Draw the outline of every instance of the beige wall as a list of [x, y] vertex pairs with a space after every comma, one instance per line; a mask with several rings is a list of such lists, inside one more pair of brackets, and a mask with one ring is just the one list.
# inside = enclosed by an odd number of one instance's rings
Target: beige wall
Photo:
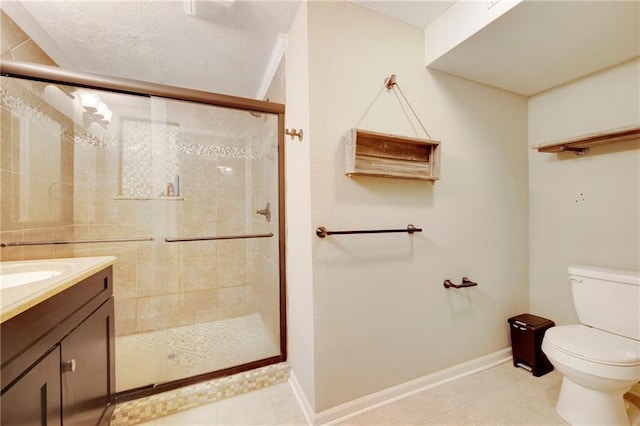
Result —
[[[423, 69], [423, 31], [347, 2], [312, 2], [308, 4], [308, 48], [311, 181], [312, 232], [318, 225], [333, 229], [401, 228], [411, 223], [425, 230], [413, 236], [394, 234], [329, 237], [323, 240], [313, 236], [313, 308], [315, 341], [315, 408], [318, 412], [368, 394], [509, 347], [507, 318], [528, 310], [527, 171], [527, 103], [523, 97]], [[357, 124], [391, 73], [397, 74], [399, 84], [432, 136], [442, 142], [442, 179], [436, 183], [363, 177], [349, 178], [344, 175], [344, 150], [340, 137]], [[369, 130], [423, 137], [417, 126], [411, 125], [394, 92], [384, 92], [359, 126]], [[444, 290], [443, 279], [458, 281], [465, 275], [480, 283], [476, 289]]]
[[1, 40], [0, 44], [2, 57], [15, 60], [37, 63], [47, 65], [56, 66], [57, 64], [8, 16], [4, 12], [0, 10], [0, 18]]
[[288, 358], [292, 368], [292, 373], [305, 396], [306, 401], [313, 405], [315, 400], [315, 348], [312, 264], [312, 243], [314, 236], [311, 221], [311, 190], [310, 157], [311, 147], [314, 143], [314, 136], [309, 124], [309, 58], [307, 2], [301, 2], [295, 19], [290, 29], [286, 55], [286, 128], [303, 128], [305, 139], [301, 142], [286, 137], [285, 142], [286, 197], [287, 227], [287, 310], [288, 332]]
[[[1, 116], [2, 137], [0, 155], [1, 190], [0, 205], [0, 240], [4, 242], [65, 239], [72, 239], [74, 234], [73, 221], [73, 146], [60, 137], [59, 176], [54, 178], [41, 171], [52, 164], [32, 165], [28, 177], [20, 168], [21, 146], [17, 122], [4, 107]], [[72, 133], [73, 121], [56, 110], [49, 109], [46, 116], [40, 116], [38, 112], [43, 104], [44, 84], [3, 78], [2, 87], [2, 105], [18, 102], [21, 106], [12, 108], [21, 109], [23, 114], [31, 117], [45, 129], [50, 122], [62, 132]], [[1, 10], [0, 13], [1, 54], [3, 59], [10, 59], [56, 66], [55, 62]], [[51, 246], [3, 248], [0, 252], [0, 259], [7, 261], [27, 258], [34, 259], [72, 256], [73, 248], [69, 246], [58, 247], [55, 251]], [[48, 161], [54, 153], [42, 145], [41, 154], [48, 151], [48, 155], [30, 156], [33, 160]], [[31, 205], [28, 215], [20, 213], [21, 203]], [[27, 192], [22, 192], [27, 184], [31, 186]], [[39, 148], [35, 144], [31, 149]]]
[[[530, 312], [550, 318], [560, 324], [573, 323], [577, 321], [567, 277], [567, 266], [574, 264], [581, 264], [634, 269], [640, 268], [640, 149], [640, 139], [598, 147], [592, 147], [590, 153], [580, 157], [573, 154], [547, 154], [529, 150], [530, 213]], [[529, 144], [537, 144], [611, 129], [640, 124], [640, 60], [631, 61], [529, 98]]]

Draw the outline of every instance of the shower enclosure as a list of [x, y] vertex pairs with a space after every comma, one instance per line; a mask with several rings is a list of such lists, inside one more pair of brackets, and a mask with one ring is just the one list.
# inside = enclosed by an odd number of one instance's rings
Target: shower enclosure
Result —
[[[283, 153], [284, 105], [134, 81], [64, 71], [51, 67], [3, 61], [0, 85], [2, 110], [0, 238], [6, 246], [0, 249], [1, 260], [116, 255], [114, 270], [116, 353], [116, 386], [121, 398], [130, 398], [286, 360], [284, 254]], [[284, 88], [271, 87], [276, 93]]]

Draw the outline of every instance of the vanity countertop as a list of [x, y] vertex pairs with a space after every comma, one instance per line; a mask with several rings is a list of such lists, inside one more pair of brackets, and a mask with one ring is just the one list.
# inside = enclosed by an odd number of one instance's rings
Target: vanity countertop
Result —
[[49, 278], [37, 280], [30, 283], [8, 288], [0, 289], [0, 324], [21, 313], [43, 301], [65, 290], [97, 272], [113, 264], [117, 258], [113, 256], [62, 258], [50, 259], [0, 262], [0, 271], [4, 272], [8, 270], [31, 271], [40, 271], [48, 269], [48, 265], [54, 265], [63, 270], [60, 274]]

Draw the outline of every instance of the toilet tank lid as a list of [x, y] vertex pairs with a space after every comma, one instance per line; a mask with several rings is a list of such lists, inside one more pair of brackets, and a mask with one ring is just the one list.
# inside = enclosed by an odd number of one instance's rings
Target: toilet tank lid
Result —
[[568, 274], [583, 277], [601, 279], [616, 282], [629, 284], [640, 285], [640, 271], [634, 270], [619, 269], [581, 265], [573, 265], [568, 267]]

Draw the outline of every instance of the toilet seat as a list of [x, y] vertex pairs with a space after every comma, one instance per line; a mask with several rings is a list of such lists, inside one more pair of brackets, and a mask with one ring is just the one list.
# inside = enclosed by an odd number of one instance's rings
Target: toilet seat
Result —
[[634, 340], [609, 333], [590, 327], [581, 324], [552, 327], [546, 331], [544, 339], [547, 346], [566, 354], [590, 362], [615, 367], [640, 367], [640, 342]]

